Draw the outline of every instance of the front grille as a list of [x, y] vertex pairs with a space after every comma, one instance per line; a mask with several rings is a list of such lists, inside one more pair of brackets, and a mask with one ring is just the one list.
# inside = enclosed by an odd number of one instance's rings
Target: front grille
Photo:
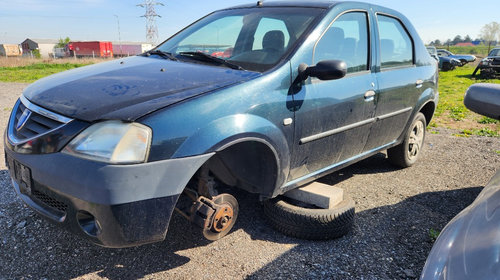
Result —
[[8, 131], [9, 140], [15, 145], [22, 143], [53, 131], [70, 122], [73, 119], [68, 118], [47, 110], [36, 105], [27, 100], [24, 96], [21, 96], [12, 113]]
[[55, 210], [57, 210], [64, 213], [66, 212], [68, 207], [65, 203], [58, 200], [48, 195], [37, 190], [32, 189], [32, 196], [38, 200], [46, 206]]
[[492, 61], [492, 65], [500, 65], [500, 58], [496, 58]]
[[14, 134], [18, 140], [23, 140], [33, 138], [39, 135], [43, 134], [60, 126], [64, 124], [64, 123], [57, 121], [41, 115], [35, 112], [31, 111], [31, 114], [22, 128], [18, 130], [15, 128], [18, 126], [20, 118], [26, 110], [29, 110], [23, 103], [20, 103], [16, 112], [14, 126]]

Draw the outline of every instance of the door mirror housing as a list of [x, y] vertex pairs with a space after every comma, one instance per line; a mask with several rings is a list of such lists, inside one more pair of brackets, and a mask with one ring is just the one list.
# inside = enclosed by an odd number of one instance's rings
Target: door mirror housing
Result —
[[313, 77], [317, 78], [321, 80], [333, 80], [343, 78], [347, 73], [347, 64], [342, 60], [325, 60], [319, 62], [314, 66], [308, 66], [303, 63], [299, 65], [299, 76], [301, 80], [305, 80], [309, 77]]
[[479, 83], [470, 86], [465, 94], [464, 101], [464, 105], [470, 110], [482, 115], [492, 118], [496, 119], [500, 119], [500, 85], [496, 84]]

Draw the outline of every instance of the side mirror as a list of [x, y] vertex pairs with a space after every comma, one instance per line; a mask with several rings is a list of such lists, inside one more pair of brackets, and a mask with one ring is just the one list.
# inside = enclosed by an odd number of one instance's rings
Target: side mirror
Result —
[[472, 111], [485, 116], [496, 119], [500, 119], [500, 84], [495, 84], [479, 83], [470, 86], [465, 94], [464, 101], [465, 106]]
[[309, 77], [315, 77], [321, 80], [333, 80], [343, 78], [347, 73], [347, 66], [345, 62], [341, 60], [325, 60], [319, 62], [314, 66], [308, 66], [303, 63], [299, 65], [299, 76], [301, 80], [305, 80]]

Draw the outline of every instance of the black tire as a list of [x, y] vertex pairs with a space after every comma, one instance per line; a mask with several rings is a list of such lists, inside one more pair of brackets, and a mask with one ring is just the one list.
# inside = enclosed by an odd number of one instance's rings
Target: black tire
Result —
[[390, 162], [396, 165], [404, 168], [412, 166], [418, 159], [422, 151], [423, 145], [425, 139], [426, 127], [426, 120], [424, 115], [419, 112], [415, 117], [412, 122], [409, 128], [405, 134], [403, 142], [397, 146], [394, 147], [387, 150], [388, 158]]
[[443, 63], [442, 67], [442, 71], [448, 71], [452, 70], [452, 65], [449, 63]]
[[332, 209], [315, 209], [305, 208], [294, 205], [286, 198], [281, 196], [268, 200], [264, 201], [263, 205], [264, 213], [269, 223], [277, 230], [289, 236], [303, 239], [314, 240], [324, 240], [338, 238], [348, 233], [352, 228], [354, 221], [354, 216], [355, 212], [354, 205], [354, 200], [344, 193], [344, 200]]

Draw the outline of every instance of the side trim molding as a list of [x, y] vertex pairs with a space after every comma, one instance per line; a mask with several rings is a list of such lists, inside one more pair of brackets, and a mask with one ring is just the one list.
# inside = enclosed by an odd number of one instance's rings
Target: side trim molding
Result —
[[372, 118], [359, 122], [358, 122], [345, 126], [317, 134], [306, 137], [300, 139], [299, 144], [304, 144], [310, 142], [336, 134], [352, 129], [369, 124], [398, 115], [405, 113], [412, 110], [412, 107], [408, 107], [403, 109], [387, 114]]

